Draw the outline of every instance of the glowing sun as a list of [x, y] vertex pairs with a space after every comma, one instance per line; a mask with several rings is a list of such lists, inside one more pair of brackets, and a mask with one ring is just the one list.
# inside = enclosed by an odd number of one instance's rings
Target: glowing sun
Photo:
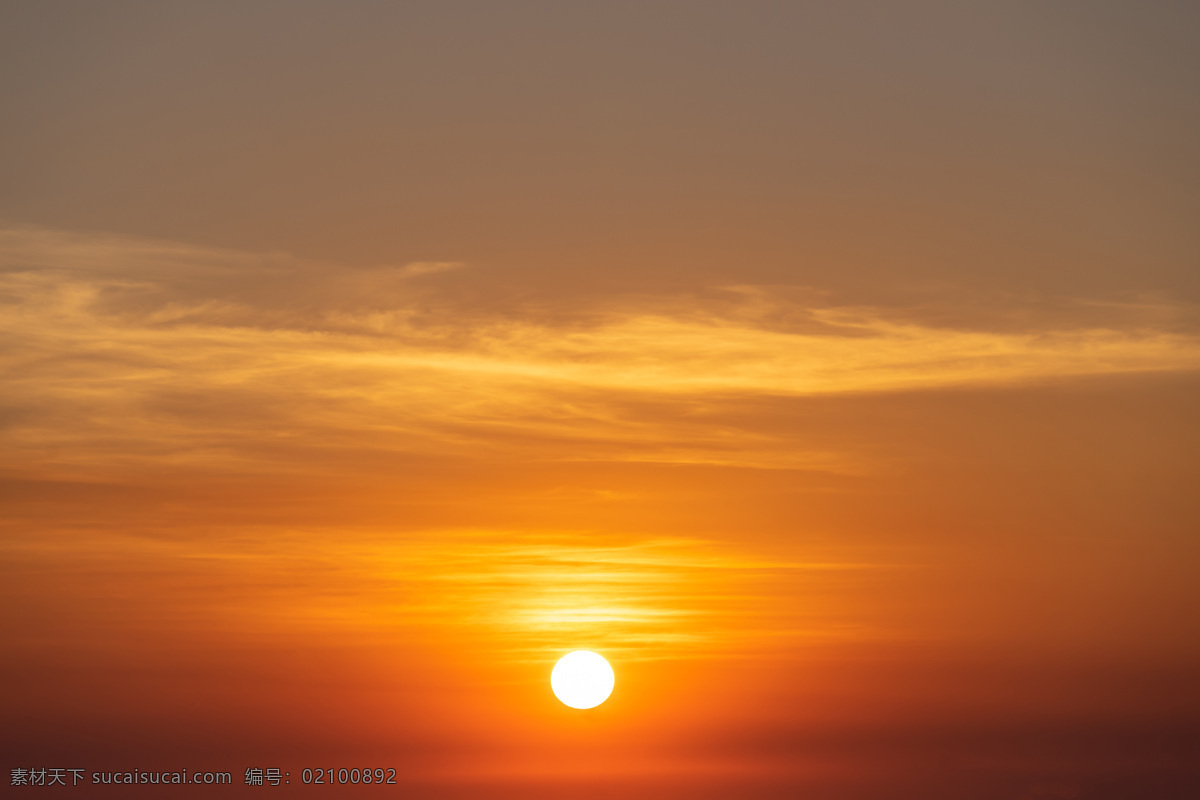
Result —
[[556, 697], [566, 705], [578, 709], [590, 709], [602, 703], [611, 695], [615, 681], [614, 673], [608, 662], [600, 655], [594, 652], [585, 650], [578, 650], [567, 654], [558, 661], [551, 674], [551, 686]]

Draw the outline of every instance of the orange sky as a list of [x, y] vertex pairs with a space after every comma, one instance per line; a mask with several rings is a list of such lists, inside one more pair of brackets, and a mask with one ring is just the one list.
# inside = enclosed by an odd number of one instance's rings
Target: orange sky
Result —
[[[236, 787], [186, 792], [241, 795], [245, 767], [395, 767], [408, 797], [1118, 798], [1187, 796], [1200, 734], [1200, 539], [1200, 372], [1198, 15], [1184, 6], [1106, 3], [1035, 6], [707, 4], [206, 4], [188, 9], [129, 3], [84, 8], [26, 3], [3, 12], [0, 41], [0, 415], [1, 767], [178, 768], [232, 770]], [[547, 680], [556, 658], [580, 647], [606, 654], [618, 675], [612, 699], [586, 713], [559, 704]], [[88, 786], [76, 796], [129, 796]]]

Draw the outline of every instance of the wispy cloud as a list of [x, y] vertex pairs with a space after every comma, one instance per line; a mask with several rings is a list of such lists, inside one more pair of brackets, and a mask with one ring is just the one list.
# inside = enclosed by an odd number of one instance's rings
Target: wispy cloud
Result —
[[463, 262], [449, 261], [420, 261], [407, 263], [401, 270], [406, 276], [417, 276], [437, 273], [460, 269], [466, 266]]
[[259, 256], [124, 239], [13, 229], [0, 234], [0, 355], [7, 421], [3, 434], [5, 469], [75, 474], [139, 463], [231, 464], [264, 459], [299, 469], [298, 450], [347, 448], [454, 453], [500, 451], [535, 458], [650, 460], [853, 469], [842, 453], [780, 447], [770, 431], [745, 429], [697, 412], [728, 398], [807, 397], [1023, 384], [1092, 376], [1200, 369], [1200, 336], [1147, 322], [1013, 331], [936, 326], [880, 308], [799, 305], [782, 292], [742, 287], [745, 302], [720, 309], [673, 300], [654, 310], [645, 303], [536, 318], [513, 308], [457, 308], [447, 299], [431, 310], [427, 295], [413, 296], [408, 278], [457, 270], [459, 262], [418, 262], [396, 270], [349, 272], [275, 256]]
[[[164, 624], [163, 615], [203, 620], [226, 634], [249, 638], [290, 632], [305, 637], [348, 635], [369, 640], [401, 636], [468, 637], [511, 660], [544, 663], [557, 651], [590, 645], [624, 661], [700, 655], [716, 656], [775, 647], [783, 640], [835, 640], [879, 636], [880, 632], [849, 622], [837, 576], [890, 570], [882, 565], [758, 556], [718, 542], [663, 536], [603, 535], [596, 533], [533, 533], [509, 530], [440, 530], [411, 532], [401, 539], [378, 530], [356, 529], [351, 537], [330, 529], [293, 530], [234, 528], [221, 535], [142, 536], [114, 530], [101, 537], [80, 538], [77, 531], [43, 531], [42, 537], [0, 542], [6, 560], [35, 567], [52, 558], [59, 566], [53, 588], [69, 596], [75, 583], [105, 584], [106, 594], [130, 605], [122, 613], [130, 627], [154, 631]], [[160, 605], [147, 607], [118, 587], [133, 584], [152, 587]]]

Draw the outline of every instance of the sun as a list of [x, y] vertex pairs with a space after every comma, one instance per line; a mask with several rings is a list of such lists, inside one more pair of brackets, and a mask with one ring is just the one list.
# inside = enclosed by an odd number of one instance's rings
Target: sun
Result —
[[551, 686], [556, 697], [566, 705], [578, 709], [590, 709], [602, 703], [611, 695], [615, 681], [615, 675], [609, 663], [598, 653], [585, 650], [578, 650], [567, 654], [558, 661], [551, 674]]

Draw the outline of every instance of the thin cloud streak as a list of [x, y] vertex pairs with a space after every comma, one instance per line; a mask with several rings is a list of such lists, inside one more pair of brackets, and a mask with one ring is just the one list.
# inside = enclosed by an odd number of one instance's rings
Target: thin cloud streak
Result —
[[[248, 640], [294, 635], [316, 640], [343, 635], [364, 641], [468, 637], [513, 662], [543, 663], [556, 651], [586, 644], [627, 660], [742, 654], [778, 646], [781, 641], [871, 639], [883, 634], [845, 619], [828, 580], [813, 580], [818, 574], [863, 573], [892, 569], [883, 565], [766, 558], [722, 543], [675, 537], [614, 536], [585, 533], [528, 534], [506, 530], [430, 530], [397, 537], [385, 530], [346, 532], [324, 529], [261, 532], [239, 528], [218, 536], [189, 534], [175, 539], [110, 531], [101, 537], [81, 538], [76, 531], [46, 531], [36, 540], [0, 541], [7, 562], [26, 565], [29, 574], [50, 560], [61, 565], [54, 579], [65, 597], [80, 583], [105, 586], [106, 602], [119, 604], [126, 625], [156, 636], [171, 618], [187, 617], [203, 627]], [[160, 603], [149, 608], [119, 587], [151, 584]], [[86, 608], [70, 635], [88, 637]], [[781, 591], [804, 602], [780, 604]]]

